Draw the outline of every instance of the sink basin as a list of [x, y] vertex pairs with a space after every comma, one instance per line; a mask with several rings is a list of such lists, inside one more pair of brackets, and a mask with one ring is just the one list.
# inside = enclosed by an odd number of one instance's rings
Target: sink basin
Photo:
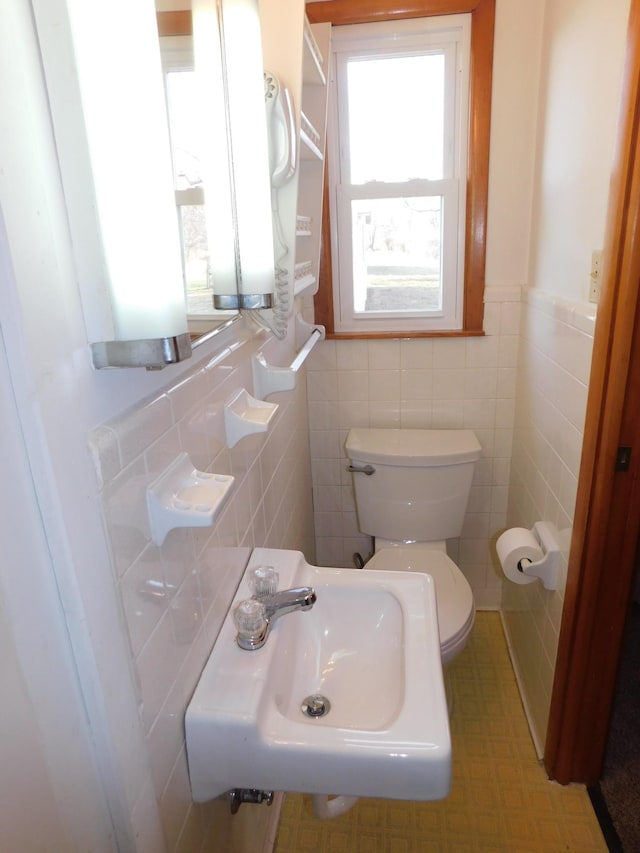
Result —
[[287, 614], [276, 621], [263, 648], [248, 652], [237, 647], [231, 613], [237, 602], [251, 595], [247, 580], [243, 579], [184, 717], [193, 800], [207, 802], [234, 787], [431, 801], [445, 797], [450, 788], [451, 752], [447, 705], [443, 686], [434, 581], [427, 574], [326, 568], [309, 565], [300, 552], [254, 549], [247, 571], [259, 565], [275, 565], [280, 575], [279, 589], [312, 585], [318, 597], [312, 610]]
[[[286, 718], [295, 723], [308, 721], [308, 725], [379, 731], [389, 727], [398, 716], [405, 696], [405, 683], [403, 615], [400, 603], [390, 590], [375, 585], [361, 589], [355, 584], [322, 583], [322, 569], [311, 584], [321, 596], [312, 611], [293, 614], [295, 619], [282, 620], [278, 663], [272, 681], [266, 685], [265, 697]], [[330, 713], [310, 720], [301, 715], [301, 699], [314, 694], [326, 695], [331, 705]]]

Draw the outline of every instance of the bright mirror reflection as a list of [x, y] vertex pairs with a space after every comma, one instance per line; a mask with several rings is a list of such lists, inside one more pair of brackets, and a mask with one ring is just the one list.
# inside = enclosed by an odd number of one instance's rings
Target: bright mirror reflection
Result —
[[[181, 237], [183, 272], [188, 315], [188, 329], [195, 342], [237, 315], [236, 311], [214, 309], [213, 304], [213, 283], [207, 269], [215, 264], [216, 245], [209, 247], [206, 218], [204, 169], [199, 156], [202, 109], [211, 109], [211, 103], [203, 104], [203, 98], [194, 67], [192, 38], [188, 36], [160, 38], [165, 78], [165, 87], [172, 153], [176, 205]], [[216, 122], [226, 124], [228, 118], [224, 104], [216, 105]], [[219, 246], [219, 251], [227, 257], [230, 252]], [[215, 198], [215, 192], [210, 192], [210, 197]]]
[[183, 256], [183, 268], [188, 314], [190, 318], [206, 318], [213, 314], [213, 285], [207, 279], [207, 271], [209, 252], [204, 201], [204, 182], [200, 160], [197, 153], [198, 125], [194, 118], [198, 115], [198, 93], [194, 70], [181, 70], [167, 72], [166, 83], [168, 111], [171, 134], [175, 193]]

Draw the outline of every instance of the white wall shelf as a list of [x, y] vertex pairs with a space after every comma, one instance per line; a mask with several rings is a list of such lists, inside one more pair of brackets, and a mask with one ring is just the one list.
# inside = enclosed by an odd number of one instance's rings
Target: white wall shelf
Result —
[[227, 445], [230, 449], [243, 438], [250, 435], [267, 431], [278, 408], [278, 404], [258, 400], [251, 396], [243, 387], [236, 392], [226, 401], [224, 409], [225, 429]]
[[152, 538], [155, 544], [161, 546], [169, 531], [178, 527], [199, 527], [212, 526], [227, 498], [234, 482], [233, 476], [204, 472], [195, 469], [187, 453], [183, 452], [178, 455], [168, 467], [147, 489], [147, 505]]

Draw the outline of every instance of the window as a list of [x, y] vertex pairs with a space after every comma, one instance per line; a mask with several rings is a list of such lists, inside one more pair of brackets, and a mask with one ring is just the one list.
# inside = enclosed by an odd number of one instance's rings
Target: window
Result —
[[332, 107], [329, 125], [329, 175], [335, 318], [337, 332], [405, 331], [462, 328], [470, 23], [468, 15], [333, 28], [332, 40], [333, 68], [330, 97]]
[[[418, 329], [412, 315], [398, 326], [398, 317], [386, 317], [388, 331], [343, 331], [334, 326], [334, 313], [339, 314], [340, 306], [333, 296], [330, 229], [332, 214], [328, 191], [325, 195], [323, 218], [323, 242], [319, 290], [315, 298], [316, 321], [325, 324], [329, 337], [389, 337], [437, 334], [482, 334], [491, 90], [495, 0], [403, 0], [402, 5], [396, 0], [362, 0], [357, 5], [343, 0], [331, 0], [331, 2], [307, 4], [306, 11], [311, 23], [330, 21], [334, 26], [334, 35], [341, 25], [413, 19], [412, 24], [422, 23], [424, 19], [438, 20], [439, 16], [468, 14], [470, 18], [470, 48], [466, 175], [453, 179], [466, 183], [466, 195], [461, 212], [458, 194], [458, 209], [464, 219], [464, 239], [458, 240], [461, 303], [458, 307], [458, 329], [442, 324], [431, 331]], [[426, 260], [418, 266], [422, 273], [422, 282], [410, 285], [414, 296], [426, 300], [425, 292], [429, 287], [433, 297], [433, 279], [446, 276], [447, 256], [453, 250], [446, 237], [439, 257], [436, 248], [436, 235], [451, 208], [452, 200], [447, 206], [447, 193], [440, 194], [440, 202], [433, 192], [412, 195], [411, 210], [389, 212], [389, 227], [394, 227], [399, 216], [405, 224], [410, 218], [409, 234], [430, 232], [430, 237], [423, 237], [422, 253]], [[353, 202], [355, 228], [367, 245], [373, 245], [368, 211], [364, 210], [361, 202], [371, 203], [366, 197], [366, 182], [357, 192], [350, 174], [347, 190], [340, 198], [341, 205]], [[435, 189], [432, 166], [426, 181]], [[349, 247], [342, 263], [352, 263]], [[392, 183], [378, 177], [378, 186]], [[377, 199], [388, 197], [390, 193], [378, 193]], [[335, 169], [334, 158], [330, 152], [328, 158]], [[384, 264], [371, 264], [372, 267], [389, 267]], [[343, 27], [355, 33], [357, 27]], [[446, 62], [446, 57], [435, 62]]]

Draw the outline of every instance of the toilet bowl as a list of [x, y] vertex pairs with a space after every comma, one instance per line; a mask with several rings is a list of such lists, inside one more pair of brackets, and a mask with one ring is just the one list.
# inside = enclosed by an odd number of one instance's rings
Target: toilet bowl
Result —
[[456, 564], [443, 551], [417, 544], [384, 548], [378, 550], [366, 564], [367, 569], [422, 572], [432, 576], [435, 583], [442, 666], [449, 664], [463, 649], [472, 630], [475, 619], [475, 608], [473, 595], [470, 585]]
[[446, 552], [446, 540], [460, 536], [470, 492], [474, 466], [482, 451], [477, 438], [471, 430], [374, 429], [354, 428], [349, 431], [345, 445], [352, 475], [359, 530], [374, 538], [375, 554], [366, 564], [367, 569], [423, 572], [432, 576], [435, 582], [442, 664], [448, 665], [465, 646], [474, 624], [475, 608], [471, 587], [459, 568]]

